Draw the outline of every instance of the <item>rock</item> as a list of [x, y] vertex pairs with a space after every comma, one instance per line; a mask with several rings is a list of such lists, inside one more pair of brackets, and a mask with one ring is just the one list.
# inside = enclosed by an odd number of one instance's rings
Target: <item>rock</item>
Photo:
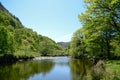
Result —
[[102, 78], [105, 71], [105, 62], [103, 60], [99, 60], [96, 64], [96, 65], [93, 66], [91, 73], [93, 80], [100, 80]]

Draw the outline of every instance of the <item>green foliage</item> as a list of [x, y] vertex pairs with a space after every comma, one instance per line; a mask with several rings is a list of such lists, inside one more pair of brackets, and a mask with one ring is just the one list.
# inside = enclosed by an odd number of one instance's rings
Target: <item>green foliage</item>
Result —
[[42, 40], [39, 45], [39, 50], [42, 54], [40, 55], [45, 56], [51, 56], [58, 55], [62, 55], [62, 51], [64, 50], [53, 41], [47, 37], [44, 36], [42, 39]]
[[74, 57], [79, 57], [84, 55], [85, 51], [85, 46], [84, 42], [85, 36], [81, 33], [81, 29], [79, 30], [77, 30], [74, 34], [72, 38], [72, 40], [70, 44], [70, 55]]
[[[118, 0], [84, 0], [87, 6], [86, 7], [86, 11], [78, 16], [78, 17], [80, 21], [83, 25], [82, 29], [80, 29], [77, 31], [76, 32], [77, 34], [74, 34], [72, 39], [71, 44], [70, 50], [72, 55], [78, 56], [84, 52], [85, 55], [93, 57], [97, 57], [110, 58], [114, 56], [119, 56], [120, 42], [120, 16], [119, 18], [120, 12], [120, 1]], [[84, 35], [83, 40], [81, 37], [77, 36], [79, 34], [82, 34], [83, 37]], [[76, 37], [76, 35], [78, 39], [77, 41]], [[81, 42], [85, 43], [83, 44], [81, 44]], [[79, 42], [80, 44], [76, 44]]]
[[0, 27], [0, 53], [5, 54], [9, 53], [13, 53], [15, 50], [15, 48], [14, 45], [15, 47], [14, 42], [14, 34], [13, 34], [6, 29], [5, 27], [1, 26]]
[[62, 49], [62, 53], [61, 51], [56, 52], [59, 54], [68, 56], [69, 54], [70, 42], [57, 42], [58, 46], [62, 47], [63, 51]]
[[97, 64], [93, 66], [90, 61], [80, 60], [75, 59], [77, 60], [70, 60], [69, 64], [71, 69], [71, 75], [72, 73], [71, 78], [73, 80], [120, 80], [120, 61], [114, 60], [110, 61], [106, 61], [106, 64], [104, 61], [100, 60]]
[[8, 32], [6, 28], [0, 26], [0, 53], [7, 53], [8, 46], [5, 45], [9, 45], [8, 40]]
[[32, 57], [41, 56], [50, 56], [59, 55], [63, 55], [63, 49], [59, 46], [54, 41], [47, 37], [40, 35], [39, 35], [31, 29], [25, 28], [17, 17], [14, 16], [6, 10], [2, 5], [0, 2], [0, 54], [4, 56], [4, 54], [8, 54], [8, 53], [12, 55], [13, 56], [14, 56], [19, 59], [20, 58]]
[[119, 60], [110, 60], [108, 61], [107, 61], [105, 65], [106, 69], [106, 71], [104, 72], [102, 80], [120, 80], [120, 64], [119, 66], [120, 62]]
[[70, 43], [71, 42], [57, 42], [57, 44], [64, 48], [68, 48]]

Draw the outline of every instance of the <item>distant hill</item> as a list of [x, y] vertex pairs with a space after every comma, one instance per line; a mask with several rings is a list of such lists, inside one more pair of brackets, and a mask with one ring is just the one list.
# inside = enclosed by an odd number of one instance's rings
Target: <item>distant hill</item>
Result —
[[70, 44], [70, 42], [57, 42], [57, 44], [64, 48], [68, 48]]
[[27, 28], [23, 25], [22, 24], [19, 19], [20, 18], [18, 18], [10, 13], [0, 2], [0, 57], [3, 56], [9, 55], [14, 56], [18, 58], [30, 57], [41, 56], [48, 56], [59, 55], [63, 55], [63, 52], [61, 47], [57, 45], [57, 43], [51, 39], [45, 36], [43, 36], [39, 34], [31, 29]]

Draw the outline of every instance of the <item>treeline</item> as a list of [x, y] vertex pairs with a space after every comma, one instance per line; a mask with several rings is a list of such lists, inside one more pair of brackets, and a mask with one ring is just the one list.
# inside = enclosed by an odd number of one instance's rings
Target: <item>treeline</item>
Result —
[[69, 56], [69, 52], [70, 42], [57, 42], [58, 45], [62, 47], [64, 51], [64, 55], [67, 56]]
[[70, 42], [58, 42], [56, 43], [62, 47], [67, 49], [69, 46]]
[[17, 59], [22, 58], [29, 58], [39, 56], [49, 56], [64, 55], [64, 53], [62, 47], [58, 46], [56, 42], [55, 42], [49, 38], [38, 34], [34, 31], [31, 29], [24, 27], [18, 18], [14, 16], [10, 13], [9, 12], [9, 11], [5, 9], [3, 5], [0, 2], [0, 59], [17, 58]]
[[80, 58], [84, 57], [91, 58], [98, 58], [109, 59], [120, 59], [120, 0], [84, 0], [84, 1], [86, 5], [86, 11], [78, 16], [79, 19], [83, 26], [83, 27], [76, 31], [73, 35], [72, 40], [70, 44], [70, 47], [69, 54], [74, 57]]

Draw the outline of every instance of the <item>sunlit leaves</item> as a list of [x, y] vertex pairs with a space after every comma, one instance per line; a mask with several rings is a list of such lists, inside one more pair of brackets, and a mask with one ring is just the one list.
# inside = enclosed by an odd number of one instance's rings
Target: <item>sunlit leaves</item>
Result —
[[0, 53], [6, 54], [9, 53], [13, 53], [15, 50], [14, 45], [15, 47], [14, 42], [14, 34], [10, 32], [8, 32], [7, 28], [3, 27], [5, 26], [0, 26]]
[[[117, 53], [117, 56], [119, 52], [118, 48], [119, 50], [120, 34], [120, 4], [120, 0], [84, 0], [84, 1], [86, 4], [86, 11], [78, 16], [79, 19], [83, 26], [82, 29], [77, 30], [74, 34], [72, 39], [71, 43], [73, 47], [73, 49], [71, 46], [71, 51], [73, 51], [73, 54], [76, 55], [78, 54], [76, 53], [81, 53], [82, 46], [84, 45], [84, 54], [90, 55], [93, 56], [99, 57], [101, 56], [105, 58], [106, 57], [110, 58], [112, 55]], [[82, 45], [80, 44], [76, 46], [77, 42], [84, 42], [84, 44]], [[85, 38], [80, 37], [78, 34], [82, 34], [84, 37]], [[78, 38], [75, 37], [77, 36]], [[77, 34], [75, 34], [76, 32]], [[79, 46], [81, 47], [78, 47]]]
[[54, 41], [47, 37], [40, 35], [32, 30], [33, 29], [29, 29], [23, 26], [19, 19], [7, 11], [1, 3], [0, 4], [0, 54], [8, 54], [8, 53], [12, 55], [18, 57], [16, 58], [22, 57], [24, 58], [29, 57], [33, 57], [43, 55], [47, 55], [45, 56], [50, 55], [61, 55], [61, 52], [63, 56], [63, 49], [54, 42]]

